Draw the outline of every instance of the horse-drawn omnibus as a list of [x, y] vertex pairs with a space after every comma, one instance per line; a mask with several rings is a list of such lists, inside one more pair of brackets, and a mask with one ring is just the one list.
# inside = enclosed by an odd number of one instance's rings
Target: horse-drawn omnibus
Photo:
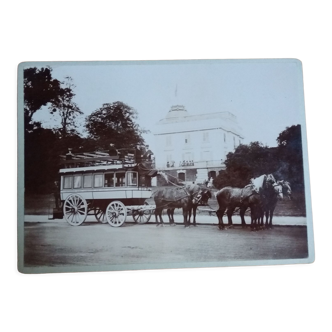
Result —
[[155, 207], [145, 202], [152, 196], [151, 181], [151, 177], [156, 176], [158, 171], [151, 169], [151, 162], [138, 162], [134, 153], [121, 154], [119, 150], [111, 149], [108, 151], [98, 151], [90, 153], [84, 153], [74, 154], [70, 151], [66, 156], [63, 156], [62, 167], [59, 171], [60, 179], [60, 184], [61, 214], [70, 225], [77, 226], [82, 224], [86, 219], [88, 215], [94, 215], [98, 221], [107, 222], [112, 226], [117, 227], [121, 226], [126, 221], [127, 215], [132, 215], [134, 221], [142, 223], [148, 222]]

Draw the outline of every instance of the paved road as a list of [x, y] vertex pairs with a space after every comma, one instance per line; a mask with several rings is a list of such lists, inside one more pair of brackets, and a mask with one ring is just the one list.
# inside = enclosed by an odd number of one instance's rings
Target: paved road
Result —
[[26, 267], [59, 267], [78, 266], [95, 267], [96, 271], [100, 265], [126, 265], [129, 270], [132, 263], [147, 268], [152, 264], [180, 264], [183, 268], [189, 263], [198, 263], [229, 262], [253, 260], [269, 260], [306, 258], [308, 254], [307, 237], [307, 227], [301, 226], [288, 227], [280, 226], [270, 230], [255, 232], [239, 227], [223, 231], [218, 230], [217, 226], [201, 225], [184, 229], [183, 225], [158, 227], [154, 224], [140, 224], [126, 223], [121, 227], [115, 228], [105, 224], [87, 222], [78, 227], [74, 227], [62, 221], [49, 221], [47, 222], [26, 222], [24, 226], [24, 259]]

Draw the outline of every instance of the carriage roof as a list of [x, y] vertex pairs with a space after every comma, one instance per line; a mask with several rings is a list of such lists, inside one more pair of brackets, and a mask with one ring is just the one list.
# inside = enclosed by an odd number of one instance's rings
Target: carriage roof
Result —
[[152, 162], [141, 158], [138, 163], [135, 150], [125, 149], [119, 150], [113, 149], [109, 151], [99, 151], [78, 153], [74, 154], [69, 148], [69, 152], [65, 155], [61, 155], [61, 167], [59, 170], [59, 174], [64, 174], [80, 172], [98, 172], [111, 170], [114, 171], [124, 171], [135, 170], [142, 174], [154, 177], [158, 172], [153, 168]]

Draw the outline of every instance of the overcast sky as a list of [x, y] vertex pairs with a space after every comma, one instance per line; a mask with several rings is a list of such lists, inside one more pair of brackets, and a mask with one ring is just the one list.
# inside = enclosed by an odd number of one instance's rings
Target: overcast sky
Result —
[[[151, 134], [145, 136], [146, 142], [154, 149], [153, 134], [154, 126], [160, 119], [164, 118], [172, 105], [179, 104], [184, 105], [190, 114], [195, 114], [228, 111], [236, 115], [244, 137], [244, 144], [254, 141], [259, 141], [269, 146], [276, 146], [277, 135], [288, 126], [299, 124], [304, 124], [304, 107], [301, 64], [296, 60], [256, 60], [215, 61], [135, 62], [64, 63], [43, 63], [42, 66], [50, 65], [53, 69], [53, 77], [62, 81], [67, 76], [72, 77], [76, 86], [75, 91], [75, 101], [86, 116], [101, 107], [103, 103], [111, 103], [117, 101], [121, 101], [136, 109], [139, 115], [138, 122], [142, 128], [150, 130]], [[54, 126], [56, 122], [47, 111], [41, 110], [35, 114], [34, 120], [41, 120], [45, 126]]]

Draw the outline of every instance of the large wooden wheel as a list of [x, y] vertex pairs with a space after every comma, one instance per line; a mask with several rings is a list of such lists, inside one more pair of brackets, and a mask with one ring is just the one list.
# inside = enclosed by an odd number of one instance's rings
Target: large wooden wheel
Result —
[[65, 219], [70, 225], [74, 226], [78, 226], [80, 225], [86, 220], [88, 208], [86, 200], [79, 195], [77, 194], [70, 194], [66, 199], [63, 206], [63, 212]]
[[98, 207], [97, 207], [95, 208], [94, 209], [94, 214], [97, 220], [98, 221], [102, 223], [107, 223], [107, 220], [106, 220], [104, 211]]
[[[135, 210], [132, 212], [132, 216], [135, 222], [143, 224], [148, 222], [150, 219], [153, 212], [153, 210], [147, 210], [143, 209], [141, 210]], [[148, 205], [146, 202], [145, 205]]]
[[120, 201], [113, 201], [107, 206], [106, 213], [106, 217], [107, 221], [111, 226], [116, 227], [120, 227], [125, 222], [127, 215], [127, 210], [124, 204]]

